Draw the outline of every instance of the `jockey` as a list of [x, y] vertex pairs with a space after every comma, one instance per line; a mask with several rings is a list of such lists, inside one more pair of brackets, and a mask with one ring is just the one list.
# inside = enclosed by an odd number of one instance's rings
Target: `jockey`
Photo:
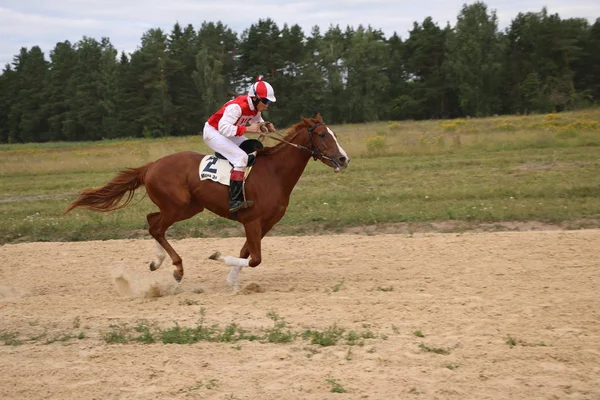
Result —
[[[229, 211], [234, 212], [253, 205], [253, 201], [245, 201], [243, 197], [243, 180], [248, 161], [248, 155], [238, 146], [247, 139], [243, 133], [261, 133], [261, 126], [264, 121], [261, 115], [262, 111], [267, 110], [270, 104], [276, 102], [273, 87], [260, 77], [251, 87], [248, 94], [239, 96], [226, 103], [206, 121], [203, 131], [203, 138], [206, 144], [213, 150], [220, 153], [234, 166], [230, 176], [229, 199]], [[272, 132], [276, 129], [269, 121], [266, 125], [268, 131]]]

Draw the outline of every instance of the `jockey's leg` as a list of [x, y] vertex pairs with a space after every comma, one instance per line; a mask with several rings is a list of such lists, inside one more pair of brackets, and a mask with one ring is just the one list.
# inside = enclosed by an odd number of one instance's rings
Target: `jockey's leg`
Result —
[[244, 193], [243, 186], [245, 166], [241, 171], [237, 166], [232, 171], [230, 176], [229, 199], [229, 212], [236, 212], [242, 209], [248, 208], [253, 205], [253, 201], [247, 200], [244, 199]]
[[230, 138], [224, 136], [218, 133], [216, 129], [210, 125], [206, 124], [203, 132], [204, 140], [210, 148], [226, 157], [229, 162], [234, 166], [230, 176], [229, 199], [229, 212], [235, 212], [243, 208], [247, 208], [253, 205], [253, 201], [244, 201], [243, 192], [243, 183], [245, 171], [248, 161], [248, 155], [238, 146], [244, 141], [248, 139], [243, 136], [238, 136]]
[[248, 156], [244, 151], [239, 148], [240, 144], [248, 138], [242, 136], [231, 138], [231, 140], [236, 146], [235, 154], [232, 154], [231, 157], [226, 156], [233, 165], [234, 166], [230, 176], [229, 201], [229, 212], [236, 212], [241, 209], [248, 208], [253, 205], [253, 201], [246, 201], [244, 198], [244, 192], [243, 188], [245, 172], [248, 162]]

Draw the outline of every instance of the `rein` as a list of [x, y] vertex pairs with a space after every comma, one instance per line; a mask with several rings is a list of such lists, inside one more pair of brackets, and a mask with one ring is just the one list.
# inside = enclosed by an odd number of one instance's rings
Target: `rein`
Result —
[[293, 143], [283, 139], [284, 135], [278, 132], [279, 131], [271, 132], [278, 135], [280, 137], [274, 136], [267, 136], [275, 140], [292, 146], [303, 151], [308, 152], [312, 156], [315, 161], [318, 159], [323, 160], [327, 160], [331, 162], [335, 165], [338, 165], [334, 160], [326, 156], [315, 147], [312, 134], [317, 127], [324, 125], [327, 125], [323, 122], [320, 122], [308, 127], [308, 131], [311, 148], [310, 149], [304, 146]]

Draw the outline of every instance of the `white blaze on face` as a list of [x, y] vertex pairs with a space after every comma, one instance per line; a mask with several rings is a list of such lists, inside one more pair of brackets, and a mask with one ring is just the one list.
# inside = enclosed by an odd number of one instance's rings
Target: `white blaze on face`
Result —
[[339, 151], [346, 159], [346, 165], [350, 160], [347, 154], [344, 150], [340, 145], [335, 134], [333, 132], [328, 126], [327, 129], [327, 130], [329, 133], [333, 138], [337, 146]]

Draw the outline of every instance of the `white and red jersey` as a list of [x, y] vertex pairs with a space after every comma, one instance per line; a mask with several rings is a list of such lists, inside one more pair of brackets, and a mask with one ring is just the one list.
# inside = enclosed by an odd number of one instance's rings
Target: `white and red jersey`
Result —
[[208, 124], [217, 129], [220, 134], [227, 137], [242, 136], [246, 131], [246, 125], [255, 122], [263, 122], [261, 114], [254, 106], [248, 95], [241, 95], [224, 104], [221, 108], [208, 119]]

